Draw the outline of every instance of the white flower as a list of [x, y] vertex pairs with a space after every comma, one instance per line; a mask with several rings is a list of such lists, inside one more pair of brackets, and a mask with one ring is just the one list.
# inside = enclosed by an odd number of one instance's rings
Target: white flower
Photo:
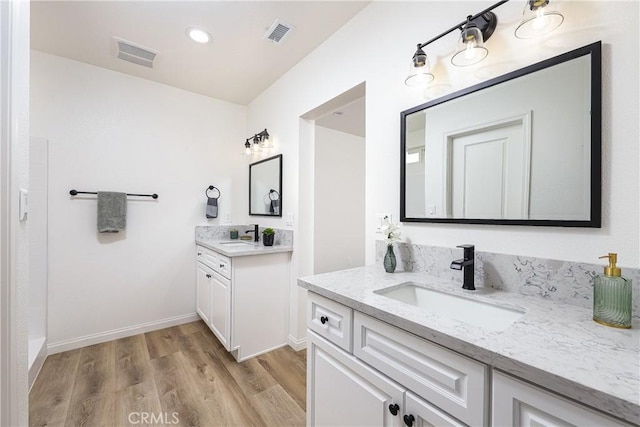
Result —
[[386, 215], [383, 220], [380, 228], [382, 233], [384, 234], [386, 243], [388, 246], [395, 242], [399, 241], [401, 236], [401, 232], [398, 224], [392, 224]]

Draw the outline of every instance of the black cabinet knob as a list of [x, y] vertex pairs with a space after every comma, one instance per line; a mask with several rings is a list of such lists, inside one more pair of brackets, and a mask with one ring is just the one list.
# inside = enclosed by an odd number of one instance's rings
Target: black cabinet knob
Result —
[[322, 324], [326, 324], [329, 320], [327, 316], [322, 316], [321, 315], [320, 320]]
[[399, 405], [397, 404], [390, 404], [389, 406], [389, 410], [392, 415], [397, 416], [399, 409]]
[[407, 427], [412, 427], [413, 423], [414, 423], [415, 419], [413, 415], [407, 414], [409, 415], [404, 415], [404, 422]]
[[224, 264], [220, 264], [219, 267], [219, 268], [223, 269], [224, 268]]
[[200, 256], [203, 254], [200, 252], [198, 252], [197, 255]]
[[208, 278], [211, 278], [212, 276], [210, 274], [206, 274], [207, 279]]

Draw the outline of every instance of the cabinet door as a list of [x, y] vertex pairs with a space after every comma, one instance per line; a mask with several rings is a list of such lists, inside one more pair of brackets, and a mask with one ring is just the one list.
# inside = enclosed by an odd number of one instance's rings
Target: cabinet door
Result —
[[230, 334], [230, 304], [231, 284], [229, 280], [217, 273], [213, 272], [210, 279], [211, 287], [211, 308], [210, 327], [225, 348], [229, 351], [231, 343]]
[[379, 371], [398, 382], [425, 400], [435, 405], [468, 425], [476, 426], [488, 424], [488, 394], [485, 390], [489, 368], [483, 364], [360, 312], [355, 311], [353, 325], [353, 354]]
[[625, 425], [586, 407], [567, 400], [559, 396], [530, 385], [498, 372], [494, 371], [493, 382], [493, 426], [547, 426], [551, 427], [588, 426], [621, 426]]
[[415, 427], [433, 427], [450, 426], [462, 427], [466, 426], [439, 409], [423, 400], [411, 392], [407, 392], [405, 396], [405, 412], [403, 416], [405, 425]]
[[[307, 399], [307, 426], [402, 426], [403, 400], [404, 389], [392, 381], [376, 372], [364, 364], [309, 330], [308, 336]], [[393, 405], [395, 416], [389, 406]]]
[[197, 312], [206, 324], [210, 327], [211, 317], [211, 290], [210, 279], [212, 278], [213, 272], [211, 269], [198, 262], [197, 265], [196, 298], [196, 306]]

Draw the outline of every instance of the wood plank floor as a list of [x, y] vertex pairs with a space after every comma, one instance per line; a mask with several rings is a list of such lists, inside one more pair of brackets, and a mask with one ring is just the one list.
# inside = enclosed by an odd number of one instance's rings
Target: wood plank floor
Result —
[[220, 344], [203, 322], [199, 321], [57, 354], [48, 357], [30, 393], [30, 426], [142, 426], [146, 425], [211, 426], [305, 426], [306, 381], [306, 351], [296, 352], [287, 346], [241, 363], [237, 362]]

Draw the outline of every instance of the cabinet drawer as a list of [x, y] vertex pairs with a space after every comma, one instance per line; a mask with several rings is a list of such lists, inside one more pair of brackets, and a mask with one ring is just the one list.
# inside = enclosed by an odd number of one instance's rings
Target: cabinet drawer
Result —
[[210, 268], [215, 270], [215, 267], [217, 263], [217, 254], [207, 248], [200, 246], [196, 246], [197, 252], [197, 260], [205, 264]]
[[231, 259], [228, 257], [201, 246], [197, 246], [197, 260], [203, 263], [226, 278], [231, 280]]
[[214, 266], [214, 270], [226, 278], [231, 280], [231, 259], [223, 255], [216, 253], [217, 257], [217, 264]]
[[600, 414], [584, 406], [575, 403], [542, 389], [533, 386], [499, 372], [494, 371], [493, 377], [492, 426], [499, 426], [508, 425], [516, 427], [533, 425], [544, 426], [574, 425], [579, 426], [623, 426], [627, 425]]
[[486, 391], [488, 370], [487, 366], [437, 345], [419, 337], [361, 313], [354, 312], [353, 354], [400, 383], [424, 399], [456, 417], [468, 425], [488, 425], [488, 395]]
[[352, 316], [352, 310], [347, 307], [323, 297], [311, 292], [308, 293], [307, 322], [308, 328], [337, 345], [346, 351], [351, 353], [351, 338]]

